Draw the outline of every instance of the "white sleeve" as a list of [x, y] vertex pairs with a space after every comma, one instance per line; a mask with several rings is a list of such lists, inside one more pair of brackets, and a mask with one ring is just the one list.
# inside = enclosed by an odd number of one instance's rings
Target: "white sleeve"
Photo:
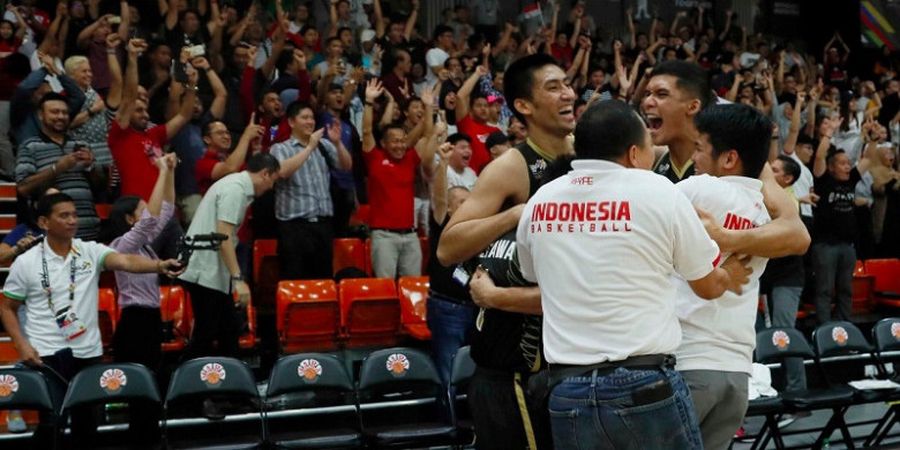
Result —
[[24, 304], [27, 298], [28, 288], [28, 282], [27, 278], [29, 273], [33, 271], [33, 267], [27, 267], [31, 255], [22, 255], [13, 262], [3, 288], [3, 293], [6, 297]]
[[531, 253], [530, 232], [529, 233], [531, 212], [533, 208], [533, 204], [530, 200], [524, 209], [517, 228], [516, 239], [516, 247], [520, 270], [524, 278], [528, 281], [537, 283], [533, 262], [533, 257]]
[[691, 281], [703, 278], [713, 271], [718, 262], [720, 255], [718, 246], [708, 235], [706, 231], [689, 200], [681, 191], [677, 191], [672, 200], [671, 222], [674, 234], [674, 250], [673, 261], [675, 271], [686, 280]]

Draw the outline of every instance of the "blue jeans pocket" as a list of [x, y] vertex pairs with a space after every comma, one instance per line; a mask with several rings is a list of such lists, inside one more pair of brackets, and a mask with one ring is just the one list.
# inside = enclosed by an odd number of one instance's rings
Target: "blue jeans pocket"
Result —
[[675, 395], [668, 398], [649, 404], [618, 409], [615, 413], [629, 430], [641, 449], [688, 449], [692, 448], [686, 432], [685, 426], [682, 422]]
[[576, 409], [557, 411], [550, 408], [549, 413], [553, 434], [554, 448], [558, 450], [563, 449], [579, 449], [578, 428], [576, 425], [581, 410]]

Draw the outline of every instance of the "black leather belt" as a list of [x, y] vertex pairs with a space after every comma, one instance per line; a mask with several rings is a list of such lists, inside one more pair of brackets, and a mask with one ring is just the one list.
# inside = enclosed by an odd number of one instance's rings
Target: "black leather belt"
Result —
[[390, 228], [372, 228], [372, 230], [383, 231], [391, 233], [400, 234], [404, 234], [415, 233], [417, 229], [413, 228], [404, 228], [400, 229]]

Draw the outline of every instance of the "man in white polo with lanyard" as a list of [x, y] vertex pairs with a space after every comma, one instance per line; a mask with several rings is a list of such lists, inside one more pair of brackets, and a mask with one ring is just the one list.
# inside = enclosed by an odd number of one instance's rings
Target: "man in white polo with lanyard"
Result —
[[[676, 278], [678, 296], [677, 311], [683, 332], [681, 345], [676, 352], [677, 369], [688, 383], [695, 406], [705, 450], [725, 450], [730, 446], [734, 433], [740, 426], [748, 406], [748, 384], [756, 338], [755, 325], [760, 279], [769, 258], [755, 256], [748, 262], [753, 271], [741, 295], [728, 291], [712, 302], [697, 297], [683, 278]], [[709, 106], [697, 114], [694, 121], [699, 133], [692, 159], [697, 174], [678, 183], [675, 187], [685, 194], [694, 206], [708, 214], [711, 221], [728, 230], [745, 230], [761, 227], [771, 220], [764, 204], [762, 190], [763, 184], [759, 177], [768, 157], [772, 122], [755, 108], [739, 104]]]
[[[174, 276], [180, 267], [176, 260], [157, 261], [136, 255], [119, 254], [102, 244], [74, 238], [79, 224], [75, 204], [71, 197], [60, 192], [43, 196], [37, 206], [38, 225], [47, 234], [42, 242], [24, 253], [15, 260], [3, 288], [3, 297], [0, 301], [0, 319], [5, 330], [10, 336], [23, 363], [37, 367], [46, 366], [68, 381], [84, 368], [100, 362], [103, 352], [98, 322], [98, 293], [99, 275], [104, 269], [137, 273], [161, 273]], [[92, 448], [91, 437], [95, 426], [91, 406], [72, 409], [72, 435], [75, 448]], [[36, 448], [49, 448], [48, 428], [50, 417], [42, 414], [37, 440], [42, 444]], [[17, 309], [25, 306], [26, 322], [23, 330], [17, 318]], [[51, 387], [55, 394], [67, 387], [53, 382]], [[62, 395], [54, 395], [54, 403], [62, 404]], [[53, 376], [47, 380], [58, 381]]]
[[548, 402], [555, 449], [701, 449], [702, 446], [697, 420], [686, 384], [674, 368], [674, 356], [682, 335], [675, 311], [676, 292], [669, 276], [679, 273], [701, 298], [718, 298], [727, 289], [739, 290], [748, 272], [735, 257], [717, 267], [720, 259], [718, 247], [708, 236], [691, 203], [668, 180], [649, 171], [654, 159], [650, 136], [640, 117], [624, 103], [607, 100], [589, 107], [575, 127], [575, 158], [572, 171], [541, 188], [527, 203], [517, 230], [518, 255], [523, 276], [540, 287], [544, 318], [543, 333], [544, 351], [550, 366], [552, 391]]

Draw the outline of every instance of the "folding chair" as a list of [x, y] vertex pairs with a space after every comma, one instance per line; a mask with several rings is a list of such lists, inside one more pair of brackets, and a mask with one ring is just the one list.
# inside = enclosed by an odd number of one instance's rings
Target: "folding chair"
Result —
[[[221, 357], [203, 357], [186, 361], [179, 366], [171, 378], [163, 410], [163, 439], [169, 448], [223, 448], [223, 442], [227, 442], [227, 449], [252, 449], [259, 448], [264, 444], [265, 426], [263, 418], [262, 404], [252, 372], [242, 361], [233, 358]], [[251, 434], [246, 433], [234, 424], [228, 424], [227, 420], [207, 421], [204, 427], [191, 427], [189, 439], [179, 433], [173, 433], [168, 424], [174, 409], [199, 400], [212, 398], [238, 400], [250, 405], [254, 411], [259, 414], [259, 432]]]
[[[778, 362], [783, 364], [785, 359], [795, 357], [810, 358], [814, 355], [803, 335], [796, 329], [792, 327], [778, 327], [763, 330], [757, 333], [755, 354], [757, 362], [762, 364]], [[794, 411], [791, 407], [786, 404], [782, 395], [777, 397], [762, 397], [749, 401], [747, 416], [764, 416], [765, 420], [751, 448], [753, 450], [766, 448], [770, 438], [774, 443], [776, 448], [780, 450], [785, 447], [778, 424], [781, 415]]]
[[815, 350], [815, 361], [828, 386], [823, 389], [805, 392], [793, 399], [809, 410], [832, 409], [832, 414], [816, 441], [815, 446], [821, 446], [836, 428], [840, 432], [848, 449], [854, 449], [853, 439], [844, 417], [850, 406], [856, 402], [876, 401], [878, 393], [871, 391], [858, 391], [846, 384], [837, 382], [829, 372], [824, 369], [827, 362], [822, 359], [837, 356], [871, 352], [872, 348], [858, 328], [850, 322], [842, 321], [833, 321], [817, 327], [813, 332], [813, 339]]
[[466, 346], [459, 349], [453, 358], [450, 381], [447, 392], [452, 423], [455, 427], [458, 436], [461, 441], [471, 441], [475, 436], [474, 423], [469, 412], [466, 393], [468, 384], [474, 373], [476, 365], [471, 357], [471, 346]]
[[406, 277], [400, 277], [398, 281], [398, 293], [401, 306], [401, 321], [404, 332], [417, 340], [431, 340], [431, 332], [427, 325], [426, 316], [426, 304], [428, 296], [429, 282], [429, 276], [415, 277], [410, 276]]
[[[360, 418], [356, 403], [354, 385], [342, 361], [332, 355], [320, 353], [303, 353], [284, 357], [278, 360], [272, 370], [266, 393], [267, 442], [276, 448], [354, 448], [363, 446]], [[308, 394], [300, 398], [301, 404], [289, 403], [285, 409], [337, 407], [338, 411], [311, 416], [278, 420], [268, 415], [276, 399], [298, 393]]]
[[[81, 406], [100, 405], [112, 403], [129, 403], [132, 413], [136, 408], [146, 412], [148, 408], [153, 408], [152, 417], [156, 420], [161, 404], [161, 398], [152, 372], [143, 365], [135, 363], [110, 363], [90, 366], [80, 371], [70, 382], [61, 410], [61, 422], [64, 423], [73, 408]], [[147, 442], [138, 439], [147, 439], [146, 435], [137, 437], [133, 434], [135, 430], [129, 429], [129, 436], [135, 438], [129, 443], [133, 445], [146, 444]], [[154, 428], [158, 422], [153, 422]], [[154, 430], [153, 435], [158, 434]]]
[[[886, 379], [892, 379], [896, 381], [897, 375], [896, 370], [890, 372], [887, 368], [887, 358], [883, 353], [900, 350], [900, 318], [893, 317], [883, 319], [876, 323], [872, 330], [873, 340], [875, 344], [875, 355], [880, 377]], [[891, 402], [888, 410], [879, 421], [865, 442], [864, 447], [876, 446], [880, 444], [900, 418], [900, 405]], [[896, 363], [899, 359], [893, 357], [891, 362]], [[897, 397], [896, 393], [892, 399]]]
[[[444, 418], [450, 416], [443, 408], [443, 399], [446, 395], [434, 364], [428, 355], [416, 349], [395, 347], [372, 352], [363, 361], [360, 373], [359, 388], [359, 399], [364, 434], [370, 445], [377, 448], [398, 447], [424, 447], [438, 445], [451, 445], [455, 438], [455, 427]], [[372, 411], [366, 408], [366, 404], [390, 401], [418, 400], [400, 408]]]
[[334, 281], [330, 280], [298, 280], [279, 282], [276, 297], [276, 327], [283, 353], [292, 353], [315, 350], [319, 351], [337, 349], [341, 323], [340, 306]]
[[50, 426], [52, 431], [52, 447], [56, 448], [58, 444], [58, 423], [57, 416], [46, 379], [40, 372], [25, 368], [7, 368], [0, 370], [0, 410], [37, 410], [46, 413], [49, 417]]

